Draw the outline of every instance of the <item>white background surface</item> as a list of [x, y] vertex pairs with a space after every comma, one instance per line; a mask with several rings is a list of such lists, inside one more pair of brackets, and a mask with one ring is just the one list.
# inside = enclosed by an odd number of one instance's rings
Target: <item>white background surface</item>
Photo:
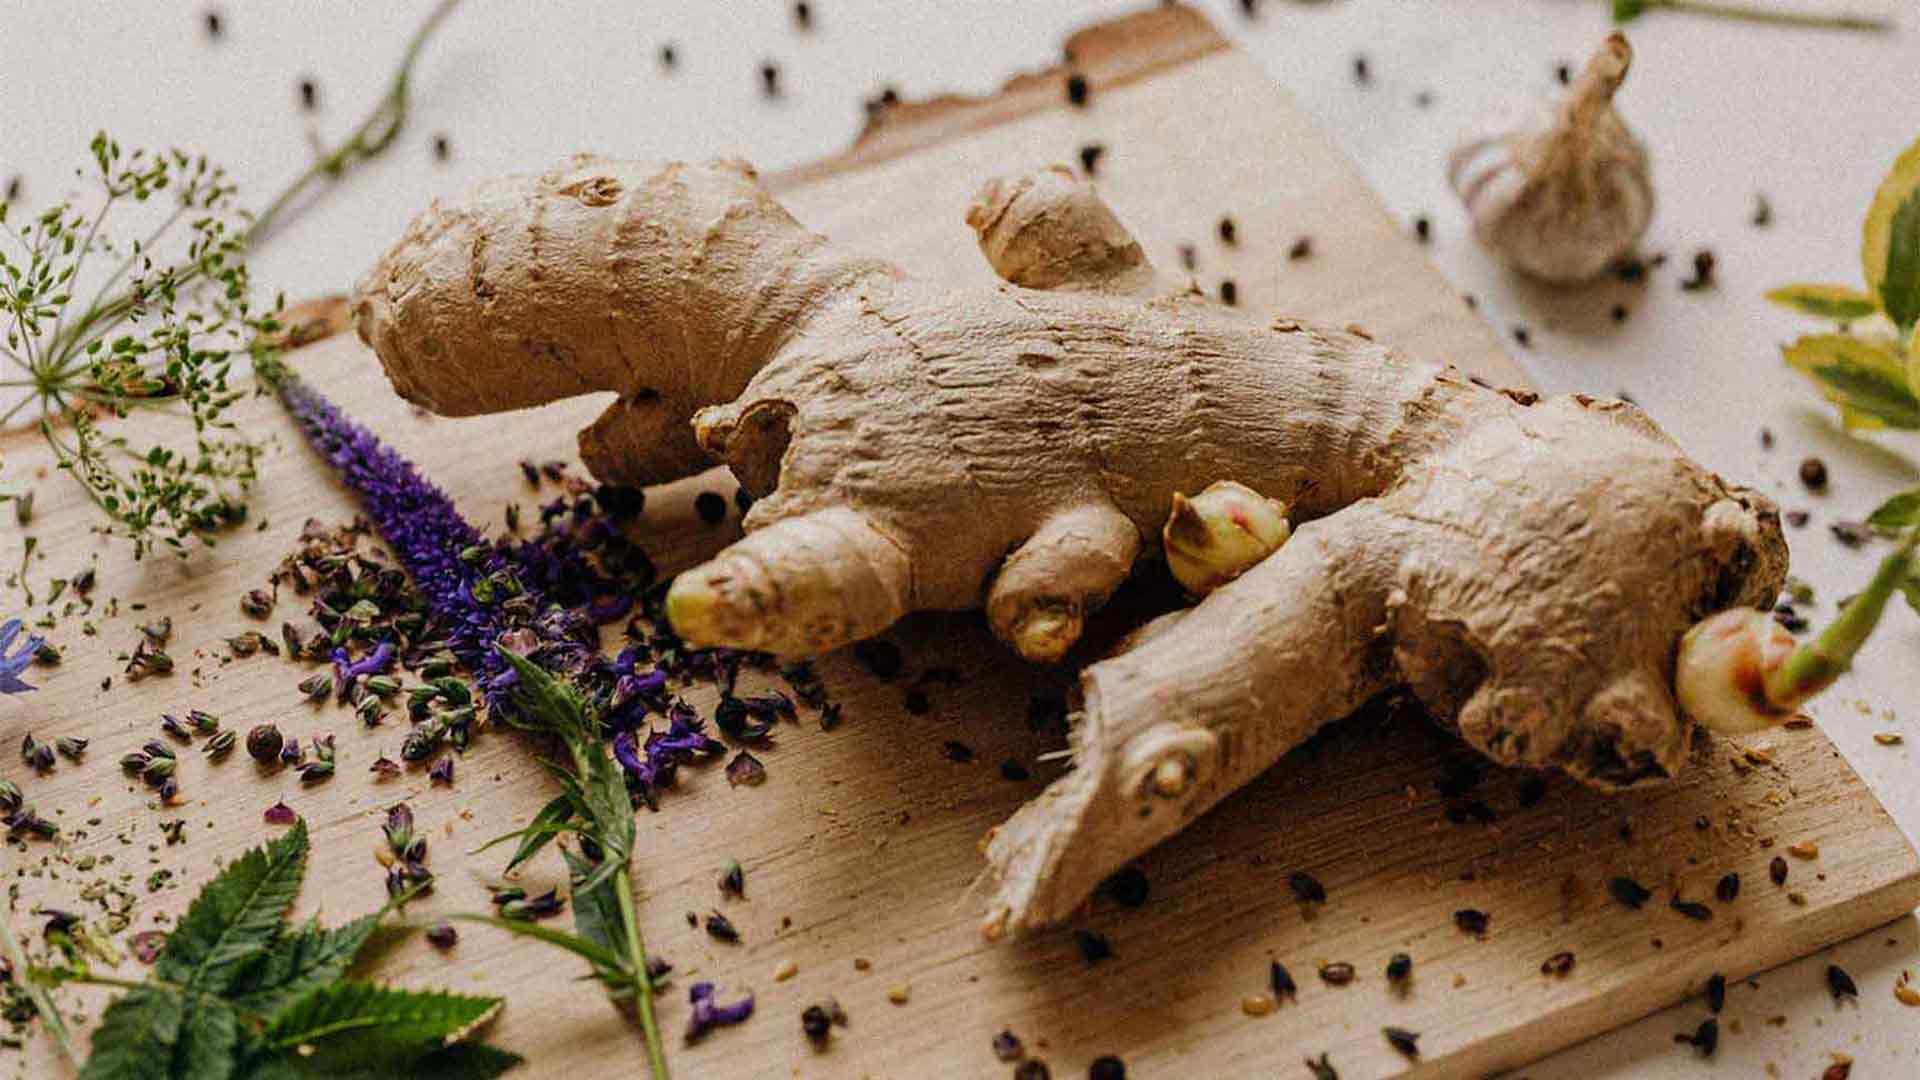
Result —
[[[1858, 9], [1898, 12], [1908, 26], [1886, 37], [1763, 28], [1674, 15], [1648, 17], [1632, 30], [1638, 57], [1620, 108], [1652, 149], [1661, 206], [1646, 247], [1674, 258], [1650, 283], [1552, 294], [1514, 282], [1475, 249], [1442, 174], [1445, 151], [1460, 138], [1535, 107], [1555, 90], [1554, 65], [1578, 62], [1606, 30], [1606, 0], [1354, 0], [1317, 4], [1265, 0], [1258, 19], [1245, 19], [1236, 0], [1205, 0], [1200, 5], [1329, 131], [1397, 214], [1432, 216], [1434, 261], [1501, 328], [1526, 323], [1534, 343], [1518, 355], [1543, 389], [1630, 393], [1701, 459], [1815, 515], [1793, 538], [1795, 572], [1819, 589], [1818, 620], [1868, 576], [1876, 553], [1843, 551], [1825, 532], [1830, 521], [1860, 518], [1887, 493], [1920, 484], [1920, 440], [1844, 435], [1807, 385], [1781, 367], [1776, 346], [1807, 325], [1762, 303], [1761, 291], [1796, 279], [1858, 284], [1858, 222], [1886, 165], [1920, 130], [1920, 8], [1894, 0], [1846, 0]], [[746, 156], [769, 170], [838, 151], [859, 129], [862, 99], [888, 84], [913, 97], [948, 90], [991, 92], [1009, 73], [1050, 63], [1071, 28], [1143, 1], [814, 0], [815, 29], [797, 33], [786, 0], [590, 3], [467, 0], [417, 71], [413, 125], [389, 155], [347, 181], [253, 261], [262, 284], [298, 296], [346, 288], [426, 201], [500, 172], [544, 166], [577, 149], [629, 156]], [[425, 3], [224, 3], [221, 40], [206, 37], [202, 3], [14, 2], [0, 14], [0, 178], [20, 174], [25, 208], [37, 209], [69, 192], [89, 134], [107, 127], [127, 145], [177, 145], [214, 154], [258, 204], [301, 168], [315, 143], [349, 131], [375, 99]], [[1854, 1077], [1920, 1076], [1920, 1011], [1898, 1005], [1890, 990], [1902, 968], [1920, 970], [1915, 922], [1911, 920], [1731, 989], [1716, 1062], [1698, 1063], [1670, 1039], [1707, 1015], [1698, 1003], [1680, 1006], [1525, 1070], [1533, 1078], [1696, 1075], [1818, 1077], [1838, 1051], [1858, 1058]], [[1920, 619], [1902, 608], [1822, 709], [1828, 731], [1912, 837], [1920, 834], [1920, 795], [1912, 757], [1920, 732]], [[1678, 290], [1694, 249], [1706, 246], [1719, 256], [1719, 288], [1699, 294]], [[1835, 1007], [1824, 988], [1823, 968], [1837, 958], [1862, 987], [1859, 1007]], [[1793, 476], [1805, 455], [1822, 455], [1835, 477], [1827, 496], [1807, 496]], [[775, 102], [760, 96], [761, 61], [780, 64], [784, 94]], [[1773, 203], [1770, 229], [1748, 224], [1756, 192]], [[319, 109], [299, 108], [299, 78], [317, 80]], [[1356, 53], [1368, 56], [1372, 84], [1357, 87], [1350, 73]], [[1908, 746], [1877, 746], [1872, 734], [1904, 730]], [[656, 52], [673, 42], [678, 70], [663, 72]], [[447, 136], [452, 160], [434, 161], [431, 139]], [[1763, 424], [1778, 437], [1770, 453], [1757, 444]], [[1632, 309], [1622, 326], [1607, 315], [1616, 302]]]

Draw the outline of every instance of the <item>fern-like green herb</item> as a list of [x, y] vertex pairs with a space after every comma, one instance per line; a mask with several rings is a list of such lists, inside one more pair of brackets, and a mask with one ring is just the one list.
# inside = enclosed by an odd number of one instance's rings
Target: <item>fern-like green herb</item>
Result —
[[[344, 974], [399, 898], [381, 910], [337, 928], [325, 928], [312, 920], [292, 926], [286, 918], [305, 873], [309, 843], [305, 821], [297, 821], [288, 832], [236, 860], [203, 888], [168, 938], [149, 979], [136, 984], [93, 973], [83, 966], [30, 969], [27, 981], [42, 990], [67, 982], [120, 986], [127, 991], [109, 1005], [93, 1038], [93, 1052], [80, 1071], [81, 1080], [259, 1080], [298, 1077], [450, 1077], [483, 1080], [505, 1072], [521, 1062], [517, 1056], [473, 1040], [503, 1004], [500, 998], [403, 989], [347, 980]], [[41, 1013], [57, 1023], [49, 995]]]
[[[237, 361], [262, 359], [278, 325], [279, 302], [265, 308], [254, 304], [245, 256], [312, 203], [315, 191], [392, 146], [408, 117], [410, 73], [424, 45], [457, 0], [441, 0], [413, 38], [386, 93], [369, 116], [334, 149], [320, 156], [256, 217], [240, 209], [231, 179], [204, 156], [127, 149], [102, 132], [90, 141], [91, 177], [99, 197], [85, 209], [65, 201], [29, 218], [0, 201], [0, 264], [0, 358], [18, 371], [0, 389], [17, 401], [0, 419], [1, 426], [31, 408], [60, 468], [73, 476], [108, 522], [105, 531], [131, 539], [138, 558], [159, 545], [182, 555], [244, 519], [261, 447], [228, 416], [244, 392], [230, 385]], [[143, 446], [131, 441], [128, 421], [138, 415]], [[115, 239], [132, 212], [135, 239]], [[30, 491], [0, 497], [26, 500]]]

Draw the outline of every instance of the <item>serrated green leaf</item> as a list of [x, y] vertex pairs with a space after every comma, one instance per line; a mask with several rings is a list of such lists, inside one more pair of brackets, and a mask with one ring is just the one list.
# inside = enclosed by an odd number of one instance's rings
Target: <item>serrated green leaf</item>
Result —
[[154, 970], [156, 977], [185, 989], [223, 993], [242, 969], [272, 945], [301, 884], [309, 840], [304, 820], [298, 819], [292, 828], [263, 847], [247, 851], [204, 887], [172, 932]]
[[1911, 331], [1920, 320], [1920, 189], [1915, 189], [1900, 203], [1891, 221], [1887, 262], [1880, 288], [1881, 304], [1888, 316], [1903, 333]]
[[532, 938], [574, 953], [598, 967], [604, 967], [631, 973], [623, 957], [594, 941], [532, 922], [471, 914], [454, 914], [447, 917], [453, 920], [486, 924], [519, 936]]
[[1905, 358], [1883, 342], [1842, 334], [1806, 335], [1783, 348], [1783, 357], [1790, 366], [1815, 379], [1825, 396], [1841, 407], [1843, 419], [1849, 427], [1920, 428], [1920, 403], [1907, 384]]
[[1778, 305], [1808, 316], [1839, 321], [1850, 321], [1868, 317], [1878, 310], [1872, 295], [1844, 286], [1813, 284], [1795, 284], [1774, 289], [1765, 294], [1765, 299]]
[[1878, 188], [1863, 222], [1861, 252], [1863, 275], [1870, 293], [1880, 300], [1883, 296], [1882, 286], [1889, 264], [1889, 256], [1893, 246], [1894, 220], [1900, 210], [1920, 187], [1920, 140], [1916, 140], [1898, 157]]
[[345, 1070], [335, 1066], [316, 1066], [306, 1059], [291, 1053], [261, 1061], [244, 1074], [245, 1080], [418, 1080], [492, 1080], [524, 1062], [519, 1056], [485, 1044], [462, 1043], [429, 1054], [398, 1067]]
[[509, 872], [537, 854], [556, 835], [564, 831], [574, 812], [573, 800], [565, 793], [546, 803], [524, 829], [493, 839], [477, 850], [482, 850], [517, 836], [521, 840], [507, 866]]
[[1920, 489], [1895, 495], [1884, 502], [1868, 517], [1867, 524], [1878, 528], [1897, 529], [1920, 526]]
[[187, 1000], [179, 1037], [172, 1053], [170, 1075], [178, 1080], [229, 1080], [235, 1073], [235, 1054], [240, 1038], [239, 1020], [233, 1008], [218, 998], [202, 994]]
[[372, 913], [336, 928], [322, 928], [315, 920], [281, 935], [230, 987], [227, 998], [241, 1011], [258, 1016], [270, 1016], [314, 987], [333, 981], [343, 976], [380, 923], [381, 913]]
[[179, 1044], [186, 1006], [178, 992], [154, 987], [140, 987], [124, 994], [107, 1007], [93, 1036], [93, 1050], [80, 1075], [81, 1080], [170, 1080], [174, 1048]]
[[358, 982], [341, 982], [312, 989], [273, 1017], [259, 1037], [264, 1053], [297, 1052], [308, 1064], [332, 1070], [395, 1068], [465, 1039], [498, 1012], [502, 999], [437, 991], [417, 991]]
[[567, 683], [555, 678], [539, 665], [512, 651], [503, 648], [496, 651], [514, 670], [519, 681], [514, 694], [515, 700], [528, 715], [570, 742], [575, 739], [586, 739], [581, 701], [577, 693]]

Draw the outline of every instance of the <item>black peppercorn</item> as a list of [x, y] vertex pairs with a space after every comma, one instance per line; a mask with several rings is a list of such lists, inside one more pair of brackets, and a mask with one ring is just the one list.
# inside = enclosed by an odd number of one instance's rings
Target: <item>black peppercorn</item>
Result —
[[262, 765], [270, 765], [278, 763], [284, 743], [283, 736], [273, 724], [261, 724], [251, 729], [247, 735], [246, 746], [249, 756]]
[[1828, 481], [1828, 469], [1820, 458], [1810, 457], [1801, 462], [1798, 469], [1799, 480], [1811, 491], [1821, 491], [1826, 488]]

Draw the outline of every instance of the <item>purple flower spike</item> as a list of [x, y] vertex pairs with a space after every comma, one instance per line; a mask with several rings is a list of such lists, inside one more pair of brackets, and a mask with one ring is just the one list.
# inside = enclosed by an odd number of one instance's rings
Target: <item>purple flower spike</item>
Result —
[[396, 654], [395, 646], [390, 641], [381, 641], [371, 653], [357, 661], [353, 661], [345, 648], [335, 648], [330, 656], [334, 667], [342, 682], [362, 677], [386, 673], [392, 667]]
[[33, 691], [35, 687], [22, 681], [19, 676], [34, 661], [39, 650], [44, 644], [44, 639], [38, 635], [30, 635], [18, 650], [8, 652], [23, 628], [22, 620], [16, 617], [0, 625], [0, 694], [14, 694]]
[[751, 994], [729, 1006], [716, 1003], [714, 986], [710, 981], [692, 984], [688, 994], [692, 1010], [686, 1034], [687, 1041], [696, 1041], [706, 1035], [712, 1028], [740, 1023], [751, 1017], [754, 1010], [754, 999]]

